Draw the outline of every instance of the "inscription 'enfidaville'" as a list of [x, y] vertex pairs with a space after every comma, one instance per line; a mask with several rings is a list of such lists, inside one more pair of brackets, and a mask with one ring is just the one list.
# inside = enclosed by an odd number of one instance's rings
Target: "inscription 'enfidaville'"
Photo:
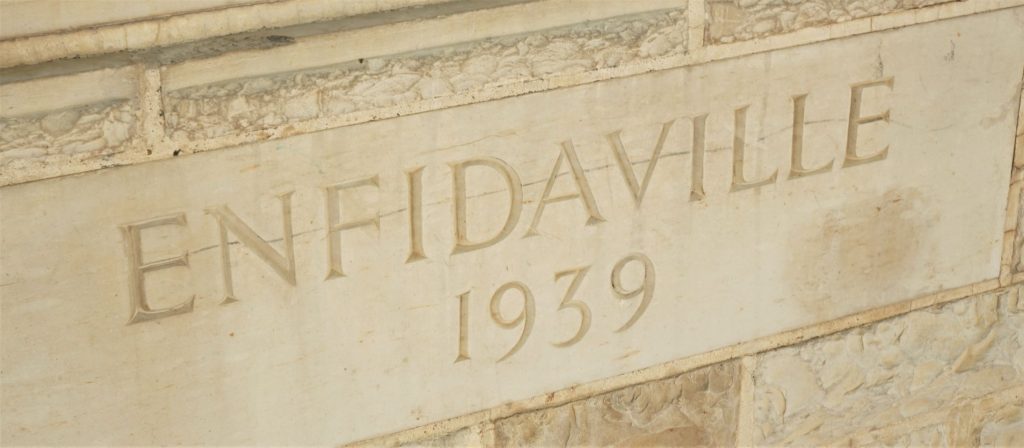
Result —
[[1005, 105], [1018, 103], [1024, 36], [1019, 12], [1006, 10], [781, 50], [349, 126], [162, 161], [0, 188], [0, 294], [3, 367], [2, 435], [9, 444], [202, 445], [321, 445], [345, 443], [454, 417], [928, 294], [998, 278], [1016, 117]]
[[[480, 157], [448, 162], [452, 185], [451, 193], [453, 245], [437, 256], [455, 257], [462, 253], [486, 249], [510, 237], [519, 224], [524, 208], [523, 180], [515, 167], [498, 157]], [[407, 237], [409, 248], [405, 264], [430, 258], [424, 247], [422, 176], [426, 166], [414, 166], [405, 168], [408, 222], [404, 229], [381, 229], [380, 210], [341, 210], [340, 194], [380, 189], [379, 175], [345, 181], [322, 188], [326, 217], [323, 230], [326, 242], [323, 254], [329, 260], [326, 281], [344, 276], [342, 232], [366, 226], [388, 234], [381, 238]], [[233, 235], [288, 284], [296, 285], [296, 256], [293, 241], [291, 191], [278, 196], [281, 206], [283, 248], [278, 250], [234, 212], [228, 204], [218, 204], [205, 210], [218, 223], [223, 287], [223, 305], [239, 301], [234, 291], [229, 233]], [[624, 128], [604, 135], [622, 178], [622, 186], [628, 190], [636, 208], [640, 208], [664, 152], [666, 139], [678, 122], [683, 121], [692, 126], [691, 171], [688, 185], [691, 201], [705, 201], [705, 176], [719, 173], [705, 173], [707, 112], [691, 117], [682, 117], [662, 123], [657, 139], [644, 160], [646, 168], [639, 177], [634, 167], [641, 162], [632, 160], [621, 138]], [[145, 275], [156, 270], [189, 267], [187, 251], [170, 258], [147, 261], [143, 249], [143, 230], [161, 226], [188, 226], [185, 214], [181, 212], [121, 225], [130, 272], [128, 288], [130, 324], [192, 312], [196, 296], [190, 296], [174, 306], [154, 308], [146, 298]], [[551, 169], [522, 238], [540, 235], [545, 210], [549, 205], [575, 201], [588, 217], [582, 225], [599, 225], [605, 221], [573, 141], [568, 139], [554, 144], [558, 149]], [[845, 144], [841, 158], [843, 168], [885, 160], [890, 146], [866, 150], [858, 148], [860, 126], [891, 119], [890, 109], [865, 114], [862, 104], [865, 90], [872, 88], [893, 89], [894, 79], [890, 77], [851, 85]], [[466, 180], [470, 169], [487, 171], [503, 180], [509, 206], [500, 211], [503, 223], [491, 236], [471, 237], [467, 206], [473, 187]], [[779, 183], [778, 168], [759, 178], [750, 177], [747, 162], [747, 120], [749, 104], [734, 109], [731, 173], [720, 173], [730, 177], [730, 193]], [[817, 166], [808, 166], [804, 154], [804, 134], [807, 121], [806, 108], [809, 92], [792, 95], [792, 137], [789, 152], [788, 180], [828, 173], [837, 165], [832, 158]], [[552, 191], [560, 180], [572, 184], [573, 192], [555, 195]], [[532, 301], [529, 290], [517, 282], [511, 286], [521, 291], [528, 302]], [[682, 180], [682, 176], [662, 174], [663, 182]], [[460, 346], [459, 359], [466, 359], [464, 343]], [[589, 322], [589, 311], [583, 308], [583, 322]], [[503, 324], [495, 311], [495, 321]], [[572, 341], [582, 337], [582, 329]]]

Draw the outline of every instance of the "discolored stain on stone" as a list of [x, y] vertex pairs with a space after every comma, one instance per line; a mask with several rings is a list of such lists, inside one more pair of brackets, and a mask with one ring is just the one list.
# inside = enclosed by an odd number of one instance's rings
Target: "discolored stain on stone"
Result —
[[855, 290], [866, 285], [872, 285], [879, 290], [899, 290], [908, 271], [931, 266], [935, 248], [923, 244], [916, 236], [936, 223], [942, 217], [927, 206], [925, 198], [915, 188], [899, 188], [873, 198], [848, 204], [827, 212], [823, 220], [810, 223], [806, 228], [792, 234], [790, 243], [794, 256], [785, 270], [792, 289], [799, 292], [800, 305], [807, 311], [825, 320], [834, 303], [830, 299], [834, 289]]

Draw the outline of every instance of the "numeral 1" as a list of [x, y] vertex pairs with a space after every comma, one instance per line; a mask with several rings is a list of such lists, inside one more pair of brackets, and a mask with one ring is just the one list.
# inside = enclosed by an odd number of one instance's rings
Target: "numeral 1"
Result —
[[458, 354], [455, 363], [470, 359], [468, 347], [469, 332], [469, 322], [468, 317], [470, 291], [466, 291], [458, 296], [459, 302], [459, 331]]

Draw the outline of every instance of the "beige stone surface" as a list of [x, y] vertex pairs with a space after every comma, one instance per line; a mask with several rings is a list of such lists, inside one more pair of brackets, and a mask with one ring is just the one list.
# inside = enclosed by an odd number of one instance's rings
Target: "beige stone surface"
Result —
[[[759, 356], [753, 376], [755, 443], [771, 445], [781, 444], [798, 446], [831, 444], [863, 429], [885, 427], [932, 412], [945, 412], [1002, 390], [1017, 388], [1024, 382], [1024, 341], [1021, 337], [1024, 319], [1020, 287], [990, 293], [937, 307], [923, 310]], [[986, 440], [997, 440], [996, 445], [1012, 439], [1017, 427], [1019, 403], [976, 413], [982, 422], [973, 433], [989, 432]], [[893, 433], [884, 438], [886, 445], [958, 445], [950, 442], [948, 421], [902, 433]]]
[[[114, 24], [115, 15], [54, 17], [48, 27], [99, 26], [74, 32], [0, 41], [1, 66], [131, 49], [144, 51], [28, 66], [0, 73], [0, 186], [0, 206], [0, 445], [342, 444], [420, 427], [418, 446], [850, 445], [1013, 446], [1024, 443], [1021, 286], [891, 318], [794, 346], [654, 380], [655, 367], [752, 342], [837, 330], [828, 324], [948, 294], [1009, 284], [1020, 276], [1021, 156], [1021, 76], [1024, 71], [1024, 7], [961, 15], [1013, 6], [1014, 1], [828, 1], [466, 2], [398, 14], [336, 18], [434, 0], [341, 2], [293, 0], [238, 6], [204, 1], [191, 4], [133, 4], [118, 11], [134, 23]], [[272, 26], [292, 26], [165, 48], [153, 47]], [[84, 5], [48, 0], [16, 3], [44, 9]], [[96, 173], [24, 183], [99, 168]], [[12, 1], [0, 3], [9, 25]]]
[[29, 35], [63, 31], [88, 26], [95, 26], [191, 12], [249, 4], [263, 3], [269, 0], [189, 0], [181, 2], [157, 1], [108, 0], [98, 1], [55, 0], [1, 0], [0, 7], [0, 40]]
[[[493, 446], [493, 426], [488, 424], [483, 424], [464, 428], [454, 431], [407, 443], [399, 444], [395, 444], [396, 446], [409, 447], [468, 447], [473, 446], [478, 447], [489, 446]], [[371, 445], [383, 446], [388, 444], [371, 443]]]
[[[877, 406], [864, 406], [864, 395], [850, 397], [854, 405], [837, 414], [830, 408], [808, 429], [815, 434], [771, 442], [745, 434], [750, 429], [762, 436], [761, 430], [769, 425], [744, 420], [761, 416], [764, 385], [757, 376], [759, 363], [794, 352], [822, 354], [829, 362], [836, 361], [849, 368], [848, 356], [838, 356], [823, 349], [836, 340], [871, 333], [878, 324], [867, 324], [853, 330], [770, 351], [742, 360], [748, 367], [738, 368], [738, 359], [659, 380], [657, 368], [640, 372], [632, 384], [551, 407], [542, 400], [532, 400], [532, 407], [501, 409], [428, 425], [406, 433], [369, 440], [355, 446], [761, 446], [808, 446], [969, 447], [991, 446], [1006, 447], [1019, 446], [1024, 435], [1024, 387], [1016, 377], [993, 384], [986, 375], [963, 376], [956, 380], [966, 393], [946, 388], [929, 408], [905, 416], [877, 415], [885, 400], [898, 401], [903, 398], [876, 393]], [[918, 323], [920, 317], [960, 312], [980, 300], [988, 306], [994, 296], [1009, 313], [1020, 312], [1021, 285], [973, 295], [942, 305], [921, 308], [891, 320]], [[1019, 319], [1001, 323], [1000, 336], [1019, 346]], [[709, 383], [716, 378], [734, 378], [725, 393], [713, 394]], [[919, 348], [928, 360], [929, 342], [899, 342], [904, 353]], [[695, 439], [715, 433], [723, 440], [697, 443]], [[904, 366], [909, 370], [916, 368], [912, 360], [888, 369], [897, 372]], [[821, 434], [819, 430], [845, 434], [830, 440], [835, 434]], [[898, 383], [897, 373], [884, 381]], [[850, 370], [865, 370], [862, 362]], [[948, 325], [947, 330], [963, 330]], [[696, 423], [698, 428], [682, 429], [688, 427]]]
[[74, 157], [93, 158], [108, 156], [121, 151], [137, 133], [137, 105], [128, 99], [51, 112], [41, 116], [34, 116], [0, 119], [0, 126], [4, 127], [0, 135], [0, 170], [22, 170], [37, 169], [36, 165], [47, 163], [57, 163]]
[[921, 447], [946, 447], [950, 446], [949, 441], [948, 428], [944, 425], [939, 424], [915, 429], [904, 432], [898, 434], [894, 434], [880, 440], [872, 440], [869, 444], [873, 446], [898, 447], [904, 448]]
[[[467, 427], [400, 444], [409, 447], [508, 446], [734, 446], [740, 386], [739, 362], [731, 361], [610, 391], [559, 406], [525, 410], [510, 416], [487, 421]], [[389, 438], [367, 441], [366, 446], [392, 445]]]
[[707, 0], [707, 27], [706, 36], [709, 41], [715, 43], [727, 43], [794, 31], [807, 27], [844, 22], [859, 18], [883, 15], [889, 13], [951, 2], [956, 0], [819, 0], [799, 1], [777, 0]]
[[1024, 397], [1018, 397], [1017, 401], [1004, 404], [994, 409], [986, 411], [979, 419], [981, 421], [976, 430], [978, 446], [993, 447], [1008, 447], [1024, 445]]
[[457, 2], [423, 10], [415, 9], [403, 14], [345, 18], [329, 22], [308, 24], [251, 33], [255, 35], [288, 37], [291, 41], [287, 48], [278, 48], [271, 51], [240, 51], [213, 58], [179, 61], [165, 68], [167, 91], [247, 78], [323, 68], [346, 63], [354, 65], [361, 59], [365, 62], [381, 59], [427, 55], [442, 56], [447, 53], [481, 52], [476, 41], [484, 41], [483, 50], [508, 41], [518, 42], [532, 34], [539, 34], [530, 43], [543, 43], [549, 33], [562, 36], [562, 47], [585, 43], [574, 41], [573, 36], [594, 37], [594, 30], [582, 25], [608, 26], [610, 32], [602, 40], [630, 42], [632, 33], [643, 33], [654, 24], [649, 17], [644, 17], [622, 36], [612, 36], [622, 30], [619, 21], [637, 21], [630, 17], [686, 7], [688, 0], [647, 0], [643, 2], [579, 2], [575, 0], [546, 0], [523, 2], [497, 0], [490, 3]]
[[[482, 101], [650, 71], [653, 63], [665, 64], [685, 54], [685, 0], [584, 3], [565, 0], [520, 3], [504, 0], [481, 3], [462, 2], [330, 20], [331, 14], [306, 18], [326, 21], [213, 38], [166, 47], [154, 43], [140, 51], [18, 67], [0, 71], [0, 117], [31, 126], [50, 112], [127, 98], [142, 97], [139, 115], [147, 145], [118, 149], [115, 153], [75, 158], [52, 157], [59, 149], [40, 157], [39, 146], [22, 138], [23, 131], [5, 137], [12, 142], [5, 160], [18, 167], [0, 170], [0, 186], [214, 149]], [[387, 7], [387, 2], [329, 4], [351, 9]], [[61, 36], [61, 47], [75, 45], [81, 38]], [[261, 6], [276, 7], [307, 0], [290, 0]], [[308, 8], [292, 4], [309, 16]], [[408, 6], [417, 1], [395, 0]], [[260, 17], [273, 15], [261, 10]], [[211, 27], [188, 22], [203, 29]]]
[[644, 383], [554, 408], [528, 412], [494, 422], [495, 446], [734, 446], [737, 405], [739, 396], [739, 366], [737, 362], [730, 362], [685, 373], [676, 377]]
[[[998, 114], [1015, 97], [1024, 55], [1016, 45], [995, 45], [1023, 32], [1017, 13], [1001, 12], [705, 66], [664, 72], [347, 128], [190, 157], [4, 188], [2, 194], [3, 436], [6, 443], [338, 443], [374, 436], [670, 360], [923, 294], [997, 277], [1014, 116]], [[841, 169], [851, 84], [892, 77], [892, 92], [883, 85], [866, 93], [864, 114], [892, 110], [892, 123], [863, 126], [860, 155], [891, 145], [886, 159]], [[522, 218], [505, 241], [477, 250], [470, 246], [499, 230], [508, 213], [507, 188], [494, 161], [465, 167], [465, 188], [452, 174], [452, 163], [494, 156], [514, 168], [522, 185]], [[792, 94], [808, 92], [810, 167], [838, 158], [831, 171], [789, 180]], [[762, 179], [779, 168], [779, 181], [730, 193], [736, 107], [748, 103], [746, 180]], [[691, 202], [691, 117], [707, 112], [705, 199]], [[469, 200], [461, 251], [451, 200], [452, 189]], [[549, 204], [541, 219], [537, 209], [549, 179], [554, 179], [550, 198], [583, 190], [594, 204], [578, 197]], [[666, 147], [646, 191], [643, 170], [663, 128]], [[423, 168], [419, 217], [410, 214], [409, 173]], [[637, 185], [619, 165], [614, 136], [620, 137]], [[422, 251], [410, 243], [410, 223], [423, 222]], [[978, 376], [991, 373], [968, 357], [958, 364]], [[327, 232], [328, 221], [364, 223], [350, 230]], [[232, 244], [224, 255], [219, 248], [218, 219]], [[790, 413], [803, 408], [794, 405], [818, 392], [790, 395]], [[132, 314], [147, 309], [158, 314], [126, 326]], [[947, 60], [948, 38], [957, 35], [957, 56]], [[377, 175], [357, 188], [328, 187]], [[282, 230], [282, 210], [289, 210], [291, 231]], [[640, 306], [644, 290], [653, 292], [646, 313]], [[979, 70], [987, 73], [985, 84], [968, 83]], [[532, 220], [540, 235], [526, 238]], [[581, 287], [565, 297], [577, 276]], [[681, 232], [702, 238], [670, 239]], [[464, 313], [458, 297], [468, 291]]]
[[139, 93], [138, 72], [131, 67], [101, 69], [62, 76], [14, 81], [0, 84], [0, 179], [2, 183], [98, 168], [136, 160], [146, 153], [143, 125], [146, 116]]
[[173, 45], [271, 28], [277, 28], [416, 7], [447, 4], [453, 0], [355, 0], [335, 1], [313, 0], [192, 0], [180, 2], [166, 1], [107, 0], [97, 1], [55, 0], [2, 0], [0, 4], [0, 68], [44, 63], [53, 60], [78, 58]]
[[1024, 186], [1024, 82], [1021, 83], [1021, 102], [1018, 108], [1018, 125], [1015, 143], [1014, 160], [1014, 165], [1011, 178], [1012, 184], [1008, 201], [1007, 240], [1011, 246], [1003, 254], [1009, 256], [1005, 261], [1007, 274], [1019, 274], [1024, 271], [1024, 232], [1016, 231], [1024, 228], [1024, 194], [1022, 194], [1022, 186]]
[[[0, 170], [0, 186], [166, 158], [412, 114], [635, 75], [652, 71], [693, 65], [1024, 5], [1023, 0], [968, 0], [814, 27], [801, 31], [727, 45], [704, 46], [704, 3], [681, 0], [649, 0], [641, 2], [579, 2], [574, 0], [455, 2], [436, 0], [374, 0], [367, 2], [321, 2], [317, 0], [290, 0], [213, 10], [125, 24], [129, 28], [157, 29], [173, 40], [157, 42], [131, 38], [137, 50], [0, 70], [0, 117], [37, 121], [52, 111], [135, 97], [142, 98], [139, 112], [145, 146], [126, 147], [99, 157], [37, 158], [39, 147], [19, 147], [6, 158], [29, 157], [15, 162], [19, 169]], [[19, 65], [19, 58], [44, 48], [72, 53], [109, 33], [103, 28], [94, 36], [79, 36], [84, 31], [37, 36], [52, 43], [21, 39], [1, 43], [22, 45], [28, 54], [0, 47], [0, 65]], [[183, 110], [190, 117], [203, 119], [186, 122], [190, 132], [170, 129], [176, 140], [165, 134], [165, 118], [175, 115], [180, 94], [208, 94], [234, 89], [243, 84], [261, 92], [257, 96], [250, 90], [236, 92], [243, 101], [228, 102], [227, 97], [185, 98]], [[502, 54], [502, 70], [489, 71], [491, 52], [510, 42], [531, 42], [525, 58]], [[309, 113], [314, 95], [319, 102], [323, 96], [342, 109]], [[587, 50], [563, 64], [535, 63], [569, 55], [574, 48]], [[404, 82], [419, 75], [431, 81], [403, 91]], [[112, 32], [118, 40], [137, 34], [126, 29]], [[102, 54], [117, 51], [119, 47], [100, 44]], [[412, 69], [430, 62], [429, 75]], [[403, 10], [374, 14], [364, 13], [403, 6]], [[688, 48], [665, 46], [682, 38]], [[200, 32], [196, 37], [175, 27], [179, 25]], [[411, 6], [438, 1], [444, 3], [416, 9]], [[601, 60], [593, 61], [590, 52], [596, 47]], [[1009, 280], [1012, 261], [1004, 260]], [[215, 24], [216, 20], [228, 20], [230, 27]]]

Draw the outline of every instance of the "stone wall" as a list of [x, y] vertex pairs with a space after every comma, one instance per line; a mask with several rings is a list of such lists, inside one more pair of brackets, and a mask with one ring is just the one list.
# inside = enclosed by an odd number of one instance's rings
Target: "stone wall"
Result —
[[1024, 167], [1024, 0], [662, 0], [587, 2], [572, 0], [373, 0], [348, 2], [203, 0], [192, 5], [100, 6], [54, 1], [0, 3], [0, 313], [2, 317], [0, 439], [3, 445], [77, 445], [630, 446], [1024, 446]]
[[[1012, 286], [926, 307], [802, 342], [744, 356], [651, 381], [619, 388], [557, 406], [526, 410], [425, 439], [403, 441], [402, 446], [725, 446], [738, 445], [779, 446], [1016, 446], [1024, 442], [1024, 386], [1024, 342], [1020, 333], [1024, 311], [1021, 286]], [[369, 444], [391, 442], [386, 438]]]

